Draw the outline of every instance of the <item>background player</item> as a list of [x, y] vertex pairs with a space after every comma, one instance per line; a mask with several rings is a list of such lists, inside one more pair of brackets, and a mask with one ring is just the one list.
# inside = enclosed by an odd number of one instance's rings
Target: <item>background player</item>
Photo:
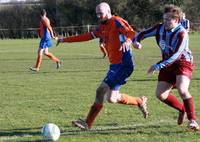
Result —
[[52, 28], [50, 24], [50, 20], [48, 19], [46, 15], [47, 15], [46, 11], [44, 8], [41, 12], [41, 18], [39, 31], [39, 35], [41, 39], [38, 51], [38, 54], [36, 62], [35, 67], [30, 67], [30, 70], [38, 72], [40, 68], [42, 62], [42, 58], [43, 54], [55, 62], [56, 62], [56, 65], [57, 69], [60, 68], [61, 64], [60, 60], [51, 53], [48, 51], [48, 47], [49, 48], [52, 46], [51, 37], [54, 39], [56, 39], [56, 37], [54, 35]]

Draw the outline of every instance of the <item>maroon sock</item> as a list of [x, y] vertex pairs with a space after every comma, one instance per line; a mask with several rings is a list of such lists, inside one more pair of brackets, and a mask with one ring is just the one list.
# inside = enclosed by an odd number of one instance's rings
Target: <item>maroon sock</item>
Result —
[[187, 114], [188, 120], [196, 120], [195, 108], [193, 98], [192, 97], [184, 100], [183, 99], [185, 108]]
[[184, 105], [174, 96], [170, 93], [169, 93], [168, 97], [163, 101], [164, 103], [173, 108], [174, 108], [179, 111], [183, 111], [184, 109]]

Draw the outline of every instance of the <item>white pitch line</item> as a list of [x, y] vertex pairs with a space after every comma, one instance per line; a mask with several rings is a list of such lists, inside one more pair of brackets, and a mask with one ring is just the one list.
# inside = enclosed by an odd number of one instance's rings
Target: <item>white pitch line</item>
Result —
[[14, 140], [20, 138], [30, 138], [34, 136], [32, 135], [30, 135], [26, 134], [28, 135], [24, 135], [16, 136], [18, 135], [8, 136], [0, 136], [0, 140]]
[[[140, 127], [157, 126], [161, 126], [161, 128], [163, 124], [176, 125], [176, 122], [172, 120], [169, 121], [165, 120], [161, 120], [157, 121], [146, 123], [133, 124], [117, 126], [99, 126], [95, 127], [88, 131], [83, 131], [77, 128], [73, 127], [69, 127], [69, 129], [64, 129], [64, 132], [61, 133], [61, 135], [73, 135], [89, 133], [94, 133], [102, 131], [107, 131], [116, 130], [116, 131], [121, 129], [122, 132], [122, 130], [125, 131], [133, 131], [135, 128]], [[18, 139], [19, 138], [31, 138], [35, 136], [36, 135], [25, 134], [24, 135], [20, 135], [6, 136], [0, 136], [0, 140], [5, 140], [5, 141]], [[42, 139], [42, 136], [41, 137]]]
[[64, 130], [66, 132], [62, 132], [61, 135], [72, 135], [77, 134], [90, 133], [94, 133], [102, 131], [120, 130], [128, 131], [129, 129], [131, 132], [131, 128], [133, 130], [138, 127], [142, 127], [155, 126], [161, 126], [161, 128], [163, 124], [176, 125], [176, 123], [177, 122], [173, 121], [159, 120], [161, 121], [157, 121], [148, 123], [132, 124], [126, 125], [116, 126], [112, 125], [114, 126], [99, 126], [95, 127], [88, 131], [84, 131], [76, 128], [72, 128]]

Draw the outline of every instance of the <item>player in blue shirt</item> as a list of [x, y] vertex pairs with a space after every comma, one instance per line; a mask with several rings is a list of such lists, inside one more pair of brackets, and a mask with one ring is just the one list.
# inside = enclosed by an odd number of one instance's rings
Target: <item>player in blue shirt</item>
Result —
[[[193, 130], [199, 130], [199, 126], [196, 121], [196, 117], [193, 98], [192, 97], [188, 90], [192, 75], [193, 70], [194, 68], [192, 52], [189, 48], [189, 40], [188, 33], [184, 27], [180, 24], [181, 14], [181, 9], [174, 5], [166, 5], [163, 16], [163, 23], [157, 25], [139, 33], [136, 37], [134, 41], [134, 45], [141, 48], [140, 41], [146, 38], [154, 36], [159, 47], [162, 55], [162, 60], [155, 64], [150, 67], [148, 71], [149, 74], [156, 72], [154, 71], [159, 71], [157, 88], [156, 90], [156, 94], [159, 100], [160, 100], [171, 107], [179, 111], [178, 121], [178, 125], [182, 124], [186, 115], [189, 121], [188, 127]], [[182, 97], [183, 103], [178, 100], [172, 93], [171, 90], [176, 87], [180, 96]]]

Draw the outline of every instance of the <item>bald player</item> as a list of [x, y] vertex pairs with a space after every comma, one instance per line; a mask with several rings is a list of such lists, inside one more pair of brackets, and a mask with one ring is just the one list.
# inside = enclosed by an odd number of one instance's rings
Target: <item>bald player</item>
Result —
[[[79, 119], [71, 123], [76, 126], [82, 129], [87, 130], [91, 128], [94, 121], [97, 116], [103, 107], [104, 97], [106, 94], [107, 101], [110, 103], [114, 103], [127, 105], [138, 106], [143, 114], [144, 118], [148, 117], [147, 103], [147, 99], [145, 96], [139, 97], [133, 97], [128, 95], [124, 93], [119, 92], [120, 88], [125, 84], [128, 78], [132, 73], [134, 69], [134, 64], [132, 58], [132, 52], [130, 47], [132, 43], [131, 39], [133, 39], [135, 35], [135, 31], [131, 27], [125, 20], [120, 17], [111, 15], [110, 7], [107, 3], [103, 2], [96, 6], [96, 14], [99, 21], [99, 25], [97, 29], [91, 32], [75, 36], [63, 38], [58, 39], [58, 43], [61, 42], [76, 42], [92, 40], [92, 39], [99, 38], [104, 44], [105, 49], [110, 63], [110, 66], [106, 76], [96, 90], [96, 97], [94, 102], [89, 111], [87, 116], [85, 120]], [[129, 49], [128, 51], [125, 49]]]

